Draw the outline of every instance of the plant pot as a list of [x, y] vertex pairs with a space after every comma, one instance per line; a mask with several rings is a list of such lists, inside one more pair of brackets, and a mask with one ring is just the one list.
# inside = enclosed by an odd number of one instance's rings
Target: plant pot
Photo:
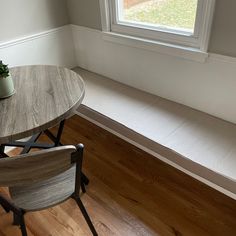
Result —
[[15, 92], [13, 81], [11, 75], [7, 76], [9, 77], [0, 77], [0, 98], [6, 98], [12, 96]]

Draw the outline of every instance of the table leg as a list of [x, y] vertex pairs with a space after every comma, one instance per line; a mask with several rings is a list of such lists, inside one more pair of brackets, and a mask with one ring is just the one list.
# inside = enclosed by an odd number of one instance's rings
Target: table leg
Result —
[[40, 136], [42, 134], [40, 133], [35, 135], [34, 135], [27, 141], [25, 146], [21, 153], [21, 154], [25, 154], [29, 152], [31, 150], [32, 146], [31, 144], [37, 143], [36, 142]]
[[61, 120], [58, 130], [57, 135], [55, 136], [50, 132], [52, 131], [46, 130], [44, 132], [48, 137], [49, 138], [54, 142], [54, 146], [56, 147], [57, 146], [61, 146], [63, 145], [60, 141], [62, 133], [64, 128], [65, 122], [65, 120], [63, 120], [62, 122]]
[[32, 148], [47, 149], [58, 146], [62, 146], [63, 145], [60, 141], [64, 126], [65, 122], [65, 120], [63, 120], [62, 122], [61, 120], [58, 130], [57, 134], [55, 137], [49, 130], [45, 130], [44, 132], [53, 142], [53, 144], [43, 143], [37, 142], [38, 139], [42, 133], [41, 133], [34, 135], [27, 141], [26, 142], [18, 141], [13, 142], [4, 144], [2, 149], [0, 149], [0, 154], [3, 153], [4, 153], [4, 148], [5, 146], [20, 147], [24, 148], [22, 152], [20, 153], [23, 154], [28, 153]]

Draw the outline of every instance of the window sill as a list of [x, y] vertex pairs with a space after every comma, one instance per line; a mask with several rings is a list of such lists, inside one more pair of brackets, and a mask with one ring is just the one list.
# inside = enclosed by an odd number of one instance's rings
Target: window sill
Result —
[[208, 53], [201, 51], [198, 49], [190, 47], [186, 47], [177, 45], [170, 44], [157, 41], [149, 40], [141, 38], [110, 32], [107, 32], [103, 31], [103, 39], [107, 41], [137, 48], [145, 49], [163, 54], [167, 54], [167, 55], [179, 57], [185, 59], [199, 62], [204, 63], [208, 57]]

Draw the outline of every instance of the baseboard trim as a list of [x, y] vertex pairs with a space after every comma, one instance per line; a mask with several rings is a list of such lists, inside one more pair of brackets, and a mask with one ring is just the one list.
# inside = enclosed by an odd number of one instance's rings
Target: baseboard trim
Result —
[[95, 111], [84, 105], [81, 105], [78, 110], [77, 114], [98, 126], [110, 132], [124, 140], [129, 143], [137, 147], [164, 162], [174, 167], [188, 175], [221, 192], [231, 198], [236, 200], [236, 194], [232, 192], [235, 188], [235, 182], [232, 180], [194, 162], [165, 147], [164, 147], [145, 137], [139, 134], [125, 126]]

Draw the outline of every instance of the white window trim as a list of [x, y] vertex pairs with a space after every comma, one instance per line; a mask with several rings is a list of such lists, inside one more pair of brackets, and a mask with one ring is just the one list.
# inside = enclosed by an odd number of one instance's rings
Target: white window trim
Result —
[[[199, 29], [198, 25], [201, 24], [201, 32], [196, 32], [198, 35], [198, 39], [194, 38], [190, 38], [186, 37], [186, 44], [184, 45], [179, 42], [183, 42], [183, 37], [181, 40], [178, 35], [172, 34], [166, 34], [162, 37], [163, 33], [159, 31], [159, 40], [147, 39], [136, 36], [132, 36], [128, 34], [132, 29], [128, 28], [127, 34], [119, 30], [119, 25], [112, 25], [112, 21], [110, 13], [111, 1], [115, 0], [100, 0], [101, 18], [102, 24], [102, 28], [104, 39], [109, 41], [134, 47], [136, 47], [154, 51], [170, 55], [182, 57], [183, 58], [201, 62], [205, 62], [205, 61], [208, 56], [207, 52], [210, 35], [213, 16], [215, 3], [215, 0], [200, 0], [201, 2], [200, 6], [204, 9], [201, 13], [201, 16], [195, 19], [201, 19], [202, 22], [196, 21], [196, 29]], [[115, 29], [115, 33], [111, 28]], [[175, 40], [176, 44], [172, 42]]]

